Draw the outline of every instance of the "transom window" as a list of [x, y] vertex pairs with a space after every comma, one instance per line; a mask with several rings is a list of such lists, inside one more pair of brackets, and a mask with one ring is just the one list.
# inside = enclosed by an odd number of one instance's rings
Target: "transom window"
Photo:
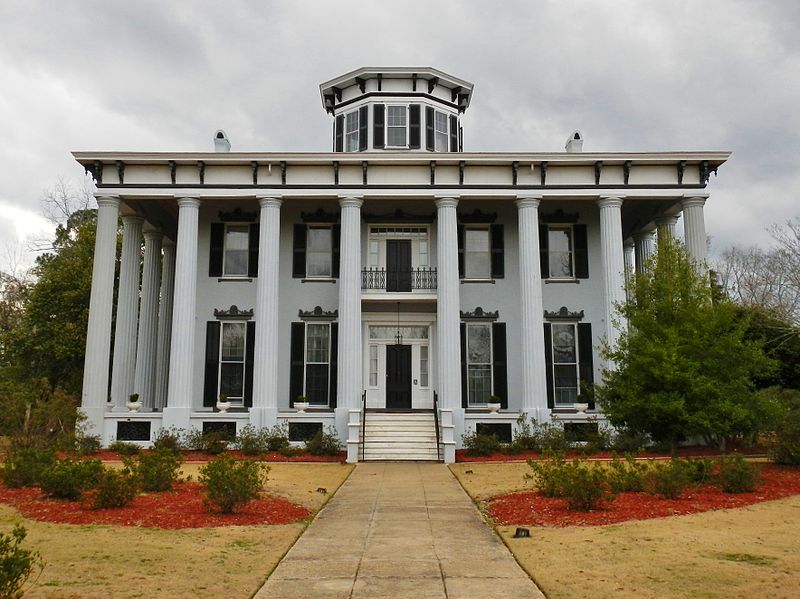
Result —
[[571, 405], [576, 402], [578, 393], [578, 356], [576, 346], [576, 335], [575, 324], [552, 324], [552, 345], [555, 405]]
[[219, 382], [218, 395], [224, 395], [233, 404], [243, 405], [244, 396], [244, 386], [246, 343], [246, 322], [221, 322], [221, 337], [219, 363]]
[[491, 323], [467, 323], [466, 328], [466, 361], [468, 396], [469, 404], [487, 404], [492, 393], [492, 364]]
[[552, 225], [548, 227], [548, 248], [549, 274], [550, 278], [574, 278], [574, 252], [573, 229], [570, 225], [556, 226]]
[[330, 323], [307, 323], [306, 329], [305, 374], [305, 396], [310, 404], [321, 405], [327, 405], [329, 392], [330, 341]]
[[[398, 330], [398, 326], [378, 326], [369, 326], [369, 339], [376, 339], [391, 340], [395, 338]], [[399, 330], [404, 339], [429, 339], [429, 328], [426, 326], [400, 326]]]
[[473, 227], [464, 229], [464, 270], [465, 278], [470, 279], [487, 279], [491, 278], [491, 267], [490, 236], [489, 229], [485, 227], [476, 228]]
[[449, 149], [449, 138], [448, 117], [447, 113], [436, 111], [434, 118], [434, 135], [435, 151], [440, 152], [447, 152]]
[[345, 114], [345, 151], [359, 151], [359, 110], [355, 110]]
[[225, 225], [223, 272], [223, 276], [246, 276], [248, 273], [248, 261], [249, 227], [246, 225]]
[[387, 141], [386, 145], [389, 147], [407, 147], [407, 106], [390, 106], [387, 107]]
[[327, 278], [332, 276], [332, 228], [329, 226], [316, 226], [312, 225], [307, 228], [306, 261], [306, 276], [310, 278]]

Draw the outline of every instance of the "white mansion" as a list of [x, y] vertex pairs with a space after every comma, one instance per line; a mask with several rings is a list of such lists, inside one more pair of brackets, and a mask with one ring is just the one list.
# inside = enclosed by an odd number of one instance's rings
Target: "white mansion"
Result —
[[[581, 422], [597, 412], [580, 404], [581, 384], [598, 380], [602, 367], [598, 349], [603, 338], [615, 339], [614, 304], [625, 299], [624, 280], [653, 251], [654, 235], [671, 235], [682, 212], [686, 246], [700, 265], [705, 259], [706, 239], [703, 211], [709, 177], [730, 155], [726, 152], [583, 153], [580, 132], [571, 135], [564, 153], [463, 152], [461, 117], [472, 101], [472, 84], [432, 68], [360, 68], [320, 85], [322, 105], [333, 118], [332, 152], [286, 153], [232, 152], [224, 131], [215, 134], [215, 153], [75, 152], [74, 157], [95, 178], [99, 206], [81, 410], [103, 439], [151, 440], [161, 427], [231, 429], [289, 423], [291, 438], [300, 438], [321, 427], [333, 426], [347, 447], [349, 461], [384, 458], [453, 460], [462, 434], [478, 427], [508, 436], [521, 412], [538, 421]], [[117, 218], [123, 222], [123, 240], [114, 320]], [[132, 412], [126, 405], [136, 392], [142, 408]]]

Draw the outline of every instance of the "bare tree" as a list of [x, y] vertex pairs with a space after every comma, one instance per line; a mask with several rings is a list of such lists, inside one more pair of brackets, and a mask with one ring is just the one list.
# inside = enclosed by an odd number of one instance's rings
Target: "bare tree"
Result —
[[[41, 199], [43, 216], [56, 227], [56, 238], [68, 232], [69, 225], [78, 225], [74, 216], [84, 214], [94, 206], [94, 184], [89, 176], [85, 176], [76, 186], [60, 176], [53, 187], [43, 191]], [[28, 241], [28, 250], [37, 252], [54, 250], [54, 238], [35, 238]]]

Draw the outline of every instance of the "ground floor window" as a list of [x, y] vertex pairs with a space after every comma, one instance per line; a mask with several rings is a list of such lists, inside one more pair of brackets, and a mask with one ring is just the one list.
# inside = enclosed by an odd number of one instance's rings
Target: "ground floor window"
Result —
[[310, 404], [327, 405], [329, 387], [330, 327], [329, 323], [307, 323], [306, 330], [305, 395]]
[[221, 336], [219, 366], [219, 383], [218, 396], [225, 395], [228, 401], [235, 405], [242, 405], [244, 400], [245, 374], [246, 328], [246, 322], [222, 322], [221, 327]]
[[337, 365], [337, 323], [330, 321], [310, 320], [306, 322], [295, 322], [291, 324], [290, 357], [290, 406], [302, 395], [311, 405], [335, 407], [336, 403]]
[[[591, 324], [576, 321], [562, 322], [549, 322], [544, 324], [548, 404], [549, 408], [571, 407], [577, 402], [582, 402], [581, 395], [587, 385], [593, 383], [593, 341]], [[591, 398], [584, 399], [589, 405], [590, 410], [594, 408]]]
[[467, 372], [468, 398], [469, 404], [487, 404], [492, 393], [492, 348], [491, 337], [492, 329], [490, 323], [470, 323], [466, 325], [467, 341], [467, 362], [466, 366]]

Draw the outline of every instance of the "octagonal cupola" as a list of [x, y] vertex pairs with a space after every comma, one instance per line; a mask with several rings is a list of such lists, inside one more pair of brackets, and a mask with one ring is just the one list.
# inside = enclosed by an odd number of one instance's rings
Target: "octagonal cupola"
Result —
[[363, 67], [319, 85], [324, 109], [334, 117], [333, 136], [333, 151], [340, 152], [388, 151], [395, 152], [462, 152], [463, 133], [459, 120], [471, 101], [473, 84], [430, 67]]

